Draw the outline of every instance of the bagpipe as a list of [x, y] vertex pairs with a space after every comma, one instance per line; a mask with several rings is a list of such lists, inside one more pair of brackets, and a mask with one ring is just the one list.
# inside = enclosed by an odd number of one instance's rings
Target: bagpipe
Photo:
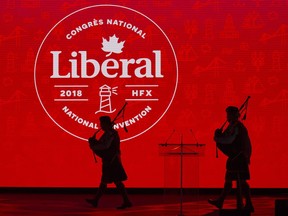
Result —
[[[124, 112], [127, 105], [127, 102], [125, 102], [125, 103], [121, 109], [119, 111], [115, 117], [111, 122], [112, 127], [118, 119], [122, 117], [124, 120]], [[88, 143], [93, 146], [99, 144], [99, 142], [96, 138], [96, 135], [103, 129], [99, 128], [88, 140]], [[93, 152], [93, 156], [96, 163], [97, 161], [95, 154], [96, 155], [101, 158], [105, 155], [105, 150], [94, 150]], [[125, 132], [129, 132], [128, 131], [125, 124], [124, 123], [124, 128]], [[122, 115], [122, 116], [119, 115], [123, 114]]]
[[[220, 143], [216, 143], [216, 158], [218, 158], [218, 149], [227, 156], [229, 157], [230, 156], [233, 154], [233, 149], [232, 151], [231, 146], [226, 144], [222, 145]], [[248, 103], [248, 102], [251, 97], [249, 95], [239, 109], [238, 107], [239, 115], [239, 117], [240, 119], [243, 112], [244, 114], [241, 120], [246, 120], [247, 115]], [[227, 119], [218, 130], [217, 128], [217, 132], [222, 134], [222, 132], [224, 128], [228, 121]], [[233, 129], [233, 125], [232, 128], [228, 128], [231, 130]]]

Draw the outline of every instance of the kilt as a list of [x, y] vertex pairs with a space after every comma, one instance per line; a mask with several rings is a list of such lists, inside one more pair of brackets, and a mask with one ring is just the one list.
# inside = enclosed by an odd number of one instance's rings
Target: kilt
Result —
[[103, 159], [102, 162], [102, 173], [101, 182], [106, 183], [111, 183], [116, 182], [123, 181], [127, 180], [127, 175], [125, 171], [121, 161], [120, 156], [116, 156], [111, 160], [107, 160]]
[[240, 180], [249, 180], [250, 178], [249, 164], [248, 164], [247, 160], [243, 154], [241, 152], [240, 154], [234, 157], [230, 157], [227, 159], [226, 166], [226, 172], [225, 179], [228, 180], [237, 180], [238, 178], [238, 173], [239, 175]]

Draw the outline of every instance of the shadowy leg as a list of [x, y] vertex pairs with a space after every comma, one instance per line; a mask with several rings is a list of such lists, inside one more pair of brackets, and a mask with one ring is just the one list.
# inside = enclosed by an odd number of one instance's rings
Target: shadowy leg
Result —
[[254, 212], [254, 208], [252, 203], [251, 196], [250, 188], [249, 184], [245, 181], [242, 182], [243, 194], [244, 196], [246, 201], [246, 205], [245, 205], [244, 209], [251, 212]]
[[129, 199], [128, 196], [125, 186], [121, 181], [117, 182], [114, 182], [114, 183], [116, 186], [123, 199], [123, 204], [120, 206], [116, 208], [120, 209], [124, 209], [132, 206], [132, 204]]
[[101, 182], [97, 191], [96, 195], [95, 195], [94, 199], [87, 199], [85, 200], [93, 206], [93, 207], [97, 207], [98, 206], [98, 202], [100, 198], [101, 198], [105, 191], [107, 187], [107, 185], [108, 184], [104, 183]]
[[238, 171], [237, 176], [237, 182], [236, 180], [237, 188], [236, 186], [237, 190], [236, 188], [237, 204], [237, 209], [239, 210], [243, 209], [243, 205], [242, 192], [242, 184], [243, 180], [240, 179], [240, 175]]
[[220, 209], [222, 209], [223, 204], [226, 197], [230, 192], [232, 188], [232, 181], [230, 180], [226, 180], [224, 186], [224, 187], [221, 194], [220, 195], [218, 199], [209, 199], [208, 202], [213, 205]]

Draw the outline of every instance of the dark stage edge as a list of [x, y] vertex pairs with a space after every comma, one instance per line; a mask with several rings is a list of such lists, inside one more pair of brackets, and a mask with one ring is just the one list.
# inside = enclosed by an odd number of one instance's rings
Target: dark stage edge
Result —
[[[66, 187], [0, 187], [0, 193], [54, 193], [67, 194], [65, 193], [79, 194], [92, 193], [98, 189], [96, 187], [90, 188], [84, 187], [86, 188], [72, 187], [74, 188]], [[127, 188], [127, 191], [131, 194], [162, 194], [168, 191], [173, 193], [173, 192], [177, 193], [179, 190], [179, 188]], [[288, 188], [252, 188], [251, 193], [255, 195], [288, 195]], [[220, 188], [183, 188], [184, 195], [185, 193], [200, 194], [219, 194], [222, 189]], [[107, 194], [113, 194], [117, 193], [116, 189], [112, 187], [107, 189]], [[233, 190], [232, 193], [233, 195]]]
[[[18, 188], [8, 191], [7, 187], [0, 195], [0, 216], [21, 216], [25, 215], [34, 216], [90, 216], [98, 215], [113, 216], [175, 216], [180, 214], [180, 204], [179, 193], [167, 193], [161, 189], [154, 189], [150, 190], [144, 189], [129, 189], [130, 194], [130, 198], [133, 203], [133, 207], [125, 210], [118, 210], [114, 207], [121, 205], [122, 201], [120, 196], [114, 193], [115, 191], [111, 190], [100, 200], [98, 208], [92, 208], [84, 199], [93, 197], [93, 192], [86, 188], [77, 190], [71, 190], [60, 188], [54, 190], [41, 188], [41, 190], [35, 188], [28, 190], [28, 188], [23, 189]], [[210, 190], [214, 193], [207, 193], [211, 191], [205, 189], [203, 193], [187, 193], [185, 192], [183, 198], [182, 215], [187, 216], [195, 216], [200, 215], [207, 216], [226, 215], [230, 212], [232, 216], [237, 216], [233, 210], [236, 206], [236, 199], [235, 195], [228, 196], [224, 204], [225, 211], [220, 212], [214, 206], [208, 205], [207, 198], [215, 198], [218, 194], [218, 190]], [[271, 194], [267, 189], [265, 194], [252, 194], [252, 198], [254, 205], [256, 211], [250, 215], [257, 216], [271, 216], [275, 215], [275, 204], [277, 200], [283, 200], [288, 199], [287, 194], [273, 189], [272, 192], [281, 192], [278, 194]], [[97, 191], [94, 187], [91, 189]], [[287, 214], [283, 213], [283, 215], [287, 216], [288, 212]], [[139, 191], [144, 193], [138, 193]]]
[[[143, 216], [169, 216], [181, 214], [179, 188], [129, 188], [127, 189], [134, 206], [128, 209], [120, 211], [115, 209], [115, 206], [121, 204], [121, 198], [117, 193], [116, 188], [108, 188], [107, 192], [99, 204], [99, 208], [95, 209], [85, 202], [85, 198], [91, 198], [98, 188], [78, 188], [56, 187], [0, 187], [0, 215], [10, 216], [27, 215], [36, 216], [70, 215], [68, 216], [91, 215], [119, 215], [128, 216], [132, 215]], [[287, 216], [288, 212], [279, 213], [275, 208], [277, 202], [282, 203], [278, 201], [288, 200], [288, 188], [256, 188], [252, 189], [252, 196], [256, 213], [246, 214], [241, 213], [239, 214], [235, 213], [235, 189], [225, 202], [223, 211], [220, 211], [207, 203], [207, 198], [216, 198], [221, 191], [221, 188], [183, 188], [183, 194], [182, 216], [189, 215], [193, 216], [200, 215], [208, 216], [225, 215], [238, 216], [236, 215]]]

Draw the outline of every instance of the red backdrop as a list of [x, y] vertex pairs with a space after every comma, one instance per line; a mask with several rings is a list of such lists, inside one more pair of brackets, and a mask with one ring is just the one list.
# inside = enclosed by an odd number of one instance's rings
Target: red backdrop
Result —
[[84, 7], [100, 3], [115, 4], [132, 8], [146, 15], [161, 27], [169, 38], [175, 50], [179, 67], [179, 79], [177, 91], [173, 103], [163, 118], [150, 130], [134, 139], [122, 142], [123, 162], [129, 177], [127, 187], [164, 187], [168, 180], [174, 186], [178, 186], [179, 162], [177, 158], [164, 159], [159, 153], [158, 144], [164, 142], [175, 128], [171, 142], [180, 142], [180, 133], [186, 143], [197, 142], [191, 133], [192, 129], [199, 143], [206, 143], [205, 155], [198, 159], [194, 158], [185, 159], [184, 172], [187, 187], [193, 181], [200, 187], [222, 187], [225, 163], [225, 158], [221, 153], [219, 158], [215, 159], [215, 145], [213, 141], [213, 131], [225, 121], [225, 106], [232, 105], [238, 106], [250, 95], [246, 124], [253, 144], [253, 153], [251, 167], [251, 186], [261, 188], [288, 188], [287, 137], [286, 129], [288, 102], [287, 84], [288, 32], [288, 2], [283, 0], [242, 1], [216, 0], [190, 1], [134, 1], [130, 0], [106, 1], [77, 0], [73, 1], [53, 1], [27, 0], [15, 1], [5, 0], [1, 3], [0, 14], [1, 31], [0, 36], [1, 57], [0, 138], [0, 186], [37, 187], [90, 187], [98, 185], [100, 173], [100, 163], [95, 164], [87, 143], [64, 132], [46, 115], [37, 97], [34, 85], [33, 70], [36, 53], [44, 37], [57, 22], [72, 12]]

